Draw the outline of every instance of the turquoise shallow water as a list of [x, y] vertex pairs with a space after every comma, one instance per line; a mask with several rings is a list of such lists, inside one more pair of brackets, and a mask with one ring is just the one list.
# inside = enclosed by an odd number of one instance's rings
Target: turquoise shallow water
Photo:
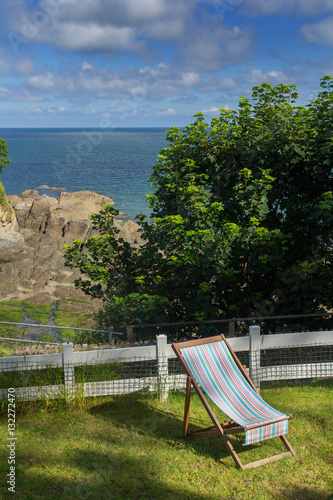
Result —
[[[125, 129], [70, 129], [0, 129], [0, 137], [6, 140], [10, 151], [9, 156], [12, 162], [2, 173], [1, 180], [5, 188], [6, 194], [18, 194], [27, 189], [34, 189], [40, 185], [66, 188], [70, 191], [88, 189], [110, 197], [115, 201], [115, 207], [128, 215], [132, 220], [139, 212], [149, 215], [150, 211], [145, 194], [154, 192], [147, 179], [151, 174], [160, 150], [168, 145], [165, 128]], [[46, 190], [40, 190], [40, 194], [58, 196], [57, 192]]]

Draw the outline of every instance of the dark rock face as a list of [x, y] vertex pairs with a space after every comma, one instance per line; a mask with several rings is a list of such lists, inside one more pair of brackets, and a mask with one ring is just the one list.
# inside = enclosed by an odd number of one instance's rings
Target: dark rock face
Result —
[[[92, 229], [90, 215], [100, 212], [102, 203], [114, 204], [113, 200], [90, 191], [81, 191], [73, 193], [61, 192], [58, 199], [44, 195], [40, 196], [37, 190], [28, 190], [23, 192], [21, 196], [7, 196], [10, 205], [6, 207], [0, 207], [0, 298], [14, 296], [27, 298], [42, 293], [50, 297], [50, 301], [60, 297], [67, 298], [87, 298], [82, 292], [74, 288], [74, 280], [79, 277], [79, 272], [65, 267], [63, 245], [72, 243], [75, 238], [85, 240], [96, 233]], [[132, 221], [125, 221], [115, 220], [115, 224], [120, 230], [119, 236], [134, 246], [139, 246], [141, 242], [137, 224]]]

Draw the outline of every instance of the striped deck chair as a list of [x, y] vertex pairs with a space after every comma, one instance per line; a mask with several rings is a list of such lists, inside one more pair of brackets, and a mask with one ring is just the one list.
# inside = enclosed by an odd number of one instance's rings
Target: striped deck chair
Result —
[[[187, 376], [184, 422], [184, 437], [196, 438], [220, 435], [225, 443], [237, 466], [244, 470], [262, 465], [295, 454], [285, 435], [288, 433], [288, 421], [293, 415], [285, 415], [274, 409], [263, 400], [232, 349], [223, 334], [213, 337], [192, 341], [172, 344], [173, 349], [184, 368]], [[243, 465], [228, 438], [228, 434], [232, 434], [245, 432], [245, 445], [279, 436], [288, 451], [271, 457]], [[210, 427], [188, 433], [191, 388], [192, 384], [214, 424]], [[220, 424], [206, 399], [204, 393], [226, 414], [233, 420]]]

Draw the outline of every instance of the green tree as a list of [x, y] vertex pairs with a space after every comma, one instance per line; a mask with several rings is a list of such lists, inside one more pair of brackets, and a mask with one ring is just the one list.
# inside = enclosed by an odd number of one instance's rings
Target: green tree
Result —
[[[76, 283], [90, 294], [104, 296], [104, 319], [109, 319], [110, 304], [115, 304], [115, 297], [125, 297], [131, 294], [148, 295], [155, 304], [157, 297], [164, 302], [163, 316], [168, 321], [203, 320], [236, 316], [280, 314], [306, 314], [332, 307], [331, 288], [332, 284], [333, 174], [333, 103], [332, 76], [321, 79], [321, 92], [307, 106], [296, 106], [297, 90], [295, 85], [280, 85], [273, 87], [268, 83], [253, 88], [252, 101], [241, 97], [237, 111], [221, 109], [220, 116], [207, 123], [201, 113], [196, 114], [194, 123], [181, 130], [174, 126], [166, 134], [171, 146], [162, 150], [150, 179], [155, 191], [149, 198], [152, 213], [150, 222], [142, 215], [138, 217], [145, 244], [137, 251], [119, 239], [113, 224], [114, 210], [107, 207], [93, 219], [101, 235], [89, 240], [83, 249], [80, 240], [66, 250], [66, 264], [71, 267], [77, 267], [89, 278]], [[138, 316], [133, 306], [133, 318]]]
[[4, 169], [7, 165], [7, 164], [11, 163], [9, 159], [8, 158], [8, 149], [7, 144], [0, 136], [0, 175]]
[[[8, 150], [6, 142], [0, 136], [0, 176], [7, 164], [11, 163], [9, 159], [8, 158]], [[5, 195], [4, 189], [2, 184], [0, 181], [0, 206], [7, 206], [8, 204]]]

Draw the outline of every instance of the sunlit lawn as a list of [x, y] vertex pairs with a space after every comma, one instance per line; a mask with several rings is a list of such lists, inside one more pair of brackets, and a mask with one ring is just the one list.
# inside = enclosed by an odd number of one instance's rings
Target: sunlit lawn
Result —
[[[248, 471], [238, 470], [219, 437], [186, 442], [181, 436], [184, 396], [182, 392], [171, 394], [168, 403], [160, 403], [156, 394], [140, 393], [130, 395], [86, 400], [79, 399], [67, 405], [63, 402], [25, 403], [17, 410], [16, 449], [16, 494], [8, 492], [6, 482], [9, 470], [7, 441], [8, 436], [6, 408], [1, 418], [0, 498], [39, 499], [201, 499], [305, 499], [327, 500], [333, 492], [333, 380], [324, 380], [294, 387], [282, 385], [262, 390], [263, 397], [279, 410], [295, 415], [290, 424], [289, 439], [297, 455]], [[284, 451], [281, 441], [276, 439], [245, 448], [241, 434], [232, 442], [244, 463]], [[211, 424], [198, 398], [192, 395], [190, 424], [193, 429]]]

